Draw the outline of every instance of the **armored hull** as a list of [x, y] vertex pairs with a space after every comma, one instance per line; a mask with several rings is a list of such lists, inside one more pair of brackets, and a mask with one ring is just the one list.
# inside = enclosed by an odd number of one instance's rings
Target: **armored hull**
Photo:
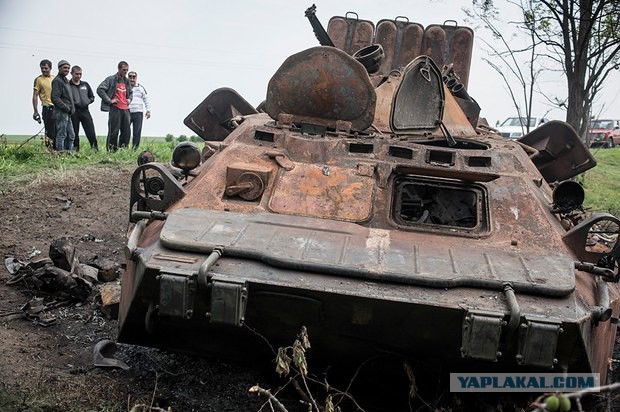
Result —
[[[185, 121], [207, 141], [200, 155], [188, 144], [175, 151], [173, 173], [158, 163], [142, 163], [133, 175], [130, 220], [135, 224], [126, 249], [128, 264], [123, 278], [119, 341], [189, 352], [253, 357], [263, 349], [287, 345], [304, 325], [311, 335], [314, 356], [325, 362], [358, 361], [379, 353], [392, 353], [450, 364], [453, 368], [596, 372], [606, 376], [614, 340], [618, 306], [616, 242], [619, 221], [610, 215], [586, 217], [582, 210], [583, 193], [572, 183], [562, 182], [596, 164], [571, 127], [561, 122], [550, 122], [516, 142], [505, 140], [491, 129], [478, 127], [478, 106], [461, 87], [468, 82], [453, 73], [454, 66], [468, 73], [473, 35], [469, 29], [430, 26], [427, 41], [420, 24], [382, 21], [371, 40], [372, 54], [385, 43], [389, 60], [364, 64], [366, 43], [356, 48], [345, 42], [356, 34], [344, 32], [337, 17], [327, 29], [338, 48], [323, 46], [305, 50], [288, 58], [268, 84], [267, 99], [258, 111], [230, 89], [216, 89]], [[399, 40], [414, 32], [411, 43], [388, 41], [392, 25]], [[434, 41], [442, 29], [449, 43]], [[444, 59], [440, 70], [432, 57]]]

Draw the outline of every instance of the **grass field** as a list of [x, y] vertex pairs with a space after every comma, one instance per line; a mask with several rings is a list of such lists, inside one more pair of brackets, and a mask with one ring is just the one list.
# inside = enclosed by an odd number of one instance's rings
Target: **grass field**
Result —
[[[0, 175], [3, 179], [0, 183], [0, 189], [8, 185], [29, 180], [41, 173], [45, 173], [50, 170], [63, 170], [109, 164], [136, 164], [137, 153], [130, 149], [122, 149], [115, 153], [108, 153], [104, 150], [93, 152], [88, 146], [86, 139], [82, 137], [82, 151], [61, 156], [45, 150], [40, 135], [34, 138], [19, 149], [19, 145], [28, 140], [30, 136], [18, 135], [7, 136], [0, 135]], [[598, 162], [597, 166], [577, 178], [583, 184], [586, 194], [585, 207], [594, 212], [609, 212], [620, 216], [620, 148], [612, 149], [593, 149], [592, 153]], [[154, 153], [158, 161], [167, 162], [171, 159], [172, 150], [177, 142], [161, 137], [143, 137], [141, 146], [141, 150], [148, 150]], [[99, 147], [105, 147], [105, 137], [99, 136]]]
[[597, 166], [583, 174], [578, 180], [583, 184], [586, 194], [585, 206], [595, 212], [609, 212], [620, 217], [620, 148], [612, 149], [593, 149], [592, 152], [597, 161]]
[[[128, 148], [120, 149], [116, 152], [110, 154], [104, 149], [97, 152], [91, 150], [85, 137], [81, 142], [82, 146], [80, 152], [70, 152], [61, 155], [55, 152], [51, 152], [44, 147], [42, 137], [38, 136], [28, 141], [29, 136], [2, 136], [0, 144], [0, 190], [12, 185], [33, 180], [41, 175], [88, 167], [100, 167], [108, 165], [137, 165], [137, 156], [139, 152]], [[165, 163], [169, 162], [174, 148], [177, 142], [166, 142], [165, 138], [157, 138], [147, 137], [142, 140], [140, 150], [148, 150], [152, 152], [158, 161]], [[105, 137], [98, 137], [98, 144], [100, 148], [105, 148]]]

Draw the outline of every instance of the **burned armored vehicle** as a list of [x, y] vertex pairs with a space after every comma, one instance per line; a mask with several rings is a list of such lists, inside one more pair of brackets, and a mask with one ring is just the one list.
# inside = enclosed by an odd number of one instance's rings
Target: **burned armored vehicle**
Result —
[[230, 88], [215, 89], [184, 121], [206, 141], [202, 151], [188, 141], [178, 145], [168, 166], [145, 159], [132, 176], [130, 220], [134, 225], [127, 244], [127, 268], [122, 281], [119, 341], [195, 353], [257, 356], [257, 349], [289, 344], [305, 324], [311, 337], [315, 359], [363, 359], [380, 351], [433, 360], [481, 372], [487, 366], [515, 370], [599, 372], [604, 382], [612, 351], [619, 308], [616, 242], [620, 221], [612, 215], [587, 215], [583, 210], [584, 190], [570, 179], [597, 164], [569, 125], [551, 120], [518, 141], [507, 141], [490, 128], [479, 126], [479, 107], [467, 90], [474, 32], [450, 22], [425, 27], [401, 17], [372, 23], [351, 13], [330, 20], [325, 33], [318, 28], [312, 9], [307, 11], [323, 44], [297, 53], [285, 60], [269, 82], [265, 102], [256, 109]]

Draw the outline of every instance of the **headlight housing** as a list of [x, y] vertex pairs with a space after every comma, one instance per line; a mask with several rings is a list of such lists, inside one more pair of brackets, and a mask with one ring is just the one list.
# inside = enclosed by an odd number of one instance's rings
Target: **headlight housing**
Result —
[[190, 142], [182, 142], [176, 146], [173, 152], [172, 157], [172, 164], [173, 166], [183, 170], [185, 172], [192, 170], [198, 166], [201, 162], [201, 152], [194, 143]]

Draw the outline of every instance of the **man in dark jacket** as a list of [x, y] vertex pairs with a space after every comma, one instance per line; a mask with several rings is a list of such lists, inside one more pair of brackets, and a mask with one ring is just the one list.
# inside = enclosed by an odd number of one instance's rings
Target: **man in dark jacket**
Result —
[[81, 80], [82, 76], [82, 70], [79, 65], [71, 67], [71, 80], [69, 83], [75, 107], [75, 112], [71, 118], [75, 135], [74, 146], [75, 150], [79, 151], [80, 144], [79, 135], [79, 127], [81, 122], [84, 131], [92, 149], [97, 152], [98, 146], [93, 120], [88, 107], [95, 99], [93, 92], [90, 86], [87, 82]]
[[69, 82], [66, 77], [69, 73], [70, 67], [69, 61], [61, 60], [58, 64], [59, 72], [52, 82], [52, 102], [54, 106], [53, 116], [55, 121], [56, 131], [56, 150], [60, 152], [73, 150], [73, 143], [75, 136], [72, 124], [70, 119], [75, 110], [74, 104], [71, 92], [69, 88]]
[[[97, 88], [97, 94], [102, 98], [101, 111], [109, 111], [108, 132], [106, 144], [108, 151], [116, 151], [118, 147], [127, 147], [129, 142], [130, 134], [130, 113], [128, 108], [132, 98], [132, 88], [128, 78], [126, 77], [129, 67], [127, 62], [123, 61], [118, 63], [118, 72], [106, 78]], [[120, 132], [120, 142], [119, 139], [119, 130]]]

